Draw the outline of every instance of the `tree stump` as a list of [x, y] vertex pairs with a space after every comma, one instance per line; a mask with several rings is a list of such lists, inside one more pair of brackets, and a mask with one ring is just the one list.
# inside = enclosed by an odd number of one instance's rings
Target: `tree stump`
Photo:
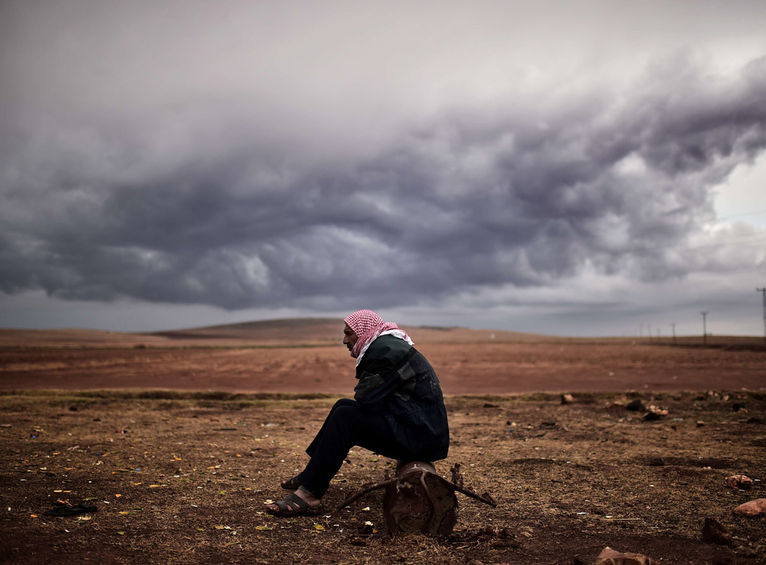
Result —
[[455, 493], [457, 491], [485, 503], [496, 506], [494, 499], [487, 493], [480, 496], [464, 486], [459, 463], [452, 468], [452, 482], [448, 481], [437, 474], [432, 462], [414, 462], [399, 463], [395, 477], [366, 487], [349, 497], [339, 506], [338, 510], [372, 491], [384, 488], [383, 515], [388, 533], [393, 536], [409, 533], [421, 533], [440, 537], [450, 535], [456, 523], [458, 503]]

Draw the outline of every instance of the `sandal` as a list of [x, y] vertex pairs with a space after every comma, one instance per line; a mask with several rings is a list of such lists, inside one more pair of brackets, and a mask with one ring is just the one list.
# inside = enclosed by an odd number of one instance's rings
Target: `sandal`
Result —
[[306, 515], [318, 515], [321, 511], [319, 507], [314, 507], [292, 492], [282, 500], [274, 503], [278, 507], [277, 511], [271, 508], [267, 508], [267, 513], [280, 517], [290, 517]]
[[295, 476], [280, 483], [282, 489], [293, 491], [297, 490], [301, 486], [301, 482], [298, 475]]

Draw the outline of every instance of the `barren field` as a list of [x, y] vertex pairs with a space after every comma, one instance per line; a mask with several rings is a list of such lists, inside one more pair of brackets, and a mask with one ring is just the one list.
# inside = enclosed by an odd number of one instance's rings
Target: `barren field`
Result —
[[[439, 332], [412, 336], [437, 369], [447, 396], [452, 441], [449, 458], [437, 464], [438, 472], [448, 478], [451, 465], [461, 463], [466, 485], [497, 498], [496, 509], [460, 495], [459, 521], [452, 535], [442, 540], [415, 534], [391, 540], [384, 532], [379, 491], [336, 513], [336, 505], [363, 484], [381, 480], [392, 462], [362, 449], [354, 449], [323, 501], [323, 513], [317, 517], [275, 518], [264, 513], [264, 502], [282, 497], [279, 481], [294, 474], [307, 461], [303, 450], [334, 400], [353, 391], [353, 362], [342, 347], [318, 339], [288, 346], [248, 339], [226, 342], [162, 336], [91, 336], [85, 347], [75, 339], [13, 339], [6, 332], [0, 352], [0, 528], [0, 561], [11, 563], [103, 562], [116, 563], [277, 563], [591, 563], [604, 547], [646, 554], [661, 563], [766, 563], [766, 520], [733, 514], [736, 505], [766, 496], [766, 352], [755, 347], [677, 348], [615, 340], [522, 339], [518, 336]], [[722, 545], [702, 538], [704, 518], [713, 518], [729, 530], [730, 543]], [[67, 518], [45, 515], [59, 502], [96, 508]], [[756, 480], [750, 490], [730, 489], [724, 479], [740, 472]], [[650, 404], [668, 411], [654, 422], [643, 418]], [[573, 403], [561, 404], [561, 392], [573, 393]], [[627, 410], [630, 400], [641, 400], [641, 409]]]
[[[77, 347], [40, 345], [31, 347], [16, 342], [0, 348], [0, 390], [57, 389], [82, 390], [121, 389], [156, 389], [204, 391], [348, 394], [354, 387], [354, 362], [336, 337], [333, 344], [264, 345], [257, 341], [247, 345], [209, 340], [194, 342], [163, 342], [150, 346], [140, 343], [106, 342]], [[416, 345], [430, 360], [438, 373], [445, 394], [499, 394], [560, 391], [617, 392], [628, 390], [668, 391], [721, 389], [766, 391], [766, 348], [674, 347], [622, 340], [471, 341], [436, 341], [416, 339]]]

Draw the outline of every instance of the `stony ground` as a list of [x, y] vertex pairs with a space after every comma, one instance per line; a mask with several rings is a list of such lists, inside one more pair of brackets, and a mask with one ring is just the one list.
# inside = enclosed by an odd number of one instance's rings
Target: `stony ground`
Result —
[[[445, 478], [454, 463], [461, 463], [466, 484], [479, 492], [490, 491], [500, 504], [494, 509], [460, 495], [460, 519], [451, 537], [437, 540], [416, 534], [391, 540], [382, 528], [381, 495], [375, 492], [334, 515], [335, 505], [365, 482], [381, 480], [390, 462], [362, 449], [353, 450], [324, 500], [324, 513], [316, 517], [277, 519], [264, 513], [265, 501], [283, 496], [278, 481], [292, 475], [307, 460], [302, 451], [333, 402], [335, 397], [163, 392], [8, 392], [0, 395], [0, 562], [9, 563], [107, 562], [112, 563], [262, 563], [285, 562], [328, 563], [591, 563], [604, 546], [647, 554], [661, 563], [766, 563], [766, 520], [736, 516], [731, 510], [744, 501], [766, 497], [766, 394], [753, 392], [641, 393], [576, 395], [574, 404], [561, 404], [559, 395], [447, 397], [453, 444], [448, 458], [436, 467]], [[705, 517], [715, 518], [731, 532], [731, 546], [702, 541], [701, 528]], [[634, 398], [667, 409], [669, 414], [656, 421], [644, 421], [642, 411], [628, 411], [624, 405]], [[70, 517], [45, 516], [58, 502], [93, 504], [97, 510]], [[744, 472], [757, 481], [748, 492], [726, 487], [726, 476]]]

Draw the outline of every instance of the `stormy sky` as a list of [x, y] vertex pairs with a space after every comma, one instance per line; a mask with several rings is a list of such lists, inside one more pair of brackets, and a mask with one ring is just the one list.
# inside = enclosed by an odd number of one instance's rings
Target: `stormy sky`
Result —
[[79, 327], [132, 331], [166, 329], [290, 316], [339, 316], [365, 306], [403, 324], [455, 325], [567, 335], [639, 335], [702, 332], [700, 311], [707, 311], [710, 333], [763, 335], [760, 288], [766, 284], [766, 3], [759, 1], [531, 2], [179, 1], [23, 0], [0, 3], [0, 327]]

